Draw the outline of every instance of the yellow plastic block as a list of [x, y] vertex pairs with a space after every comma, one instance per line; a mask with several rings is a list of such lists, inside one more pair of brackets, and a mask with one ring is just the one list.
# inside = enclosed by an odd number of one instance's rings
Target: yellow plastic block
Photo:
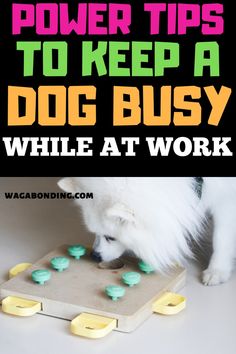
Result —
[[30, 263], [21, 263], [19, 264], [18, 264], [9, 270], [9, 277], [10, 279], [14, 277], [20, 273], [24, 271], [33, 265]]
[[107, 335], [117, 326], [117, 322], [116, 319], [106, 317], [98, 315], [95, 315], [87, 313], [81, 313], [81, 314], [74, 318], [71, 322], [71, 332], [74, 334], [85, 337], [90, 338], [95, 338], [93, 339], [105, 337]]
[[153, 312], [166, 315], [173, 315], [178, 313], [183, 310], [186, 306], [186, 298], [183, 296], [175, 293], [169, 292], [165, 292], [159, 299], [154, 302], [153, 307]]
[[12, 296], [9, 296], [2, 300], [2, 311], [8, 314], [25, 317], [27, 316], [31, 316], [35, 314], [40, 311], [42, 307], [40, 302], [35, 301], [16, 297]]

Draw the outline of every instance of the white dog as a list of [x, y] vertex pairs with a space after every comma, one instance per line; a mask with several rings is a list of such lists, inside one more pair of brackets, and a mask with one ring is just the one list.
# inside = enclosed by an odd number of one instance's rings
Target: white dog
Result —
[[192, 255], [190, 245], [191, 238], [198, 240], [200, 235], [204, 235], [203, 228], [206, 221], [206, 212], [211, 213], [213, 220], [213, 253], [208, 267], [203, 273], [203, 283], [207, 285], [214, 285], [224, 282], [229, 279], [232, 270], [236, 247], [236, 178], [203, 178], [201, 184], [199, 178], [170, 178], [96, 177], [79, 177], [77, 178], [66, 178], [59, 181], [59, 186], [65, 191], [74, 193], [79, 192], [93, 192], [93, 199], [78, 199], [77, 201], [81, 208], [85, 223], [89, 231], [97, 235], [94, 247], [95, 254], [103, 260], [108, 261], [119, 257], [126, 251], [133, 251], [136, 255], [160, 270], [173, 266], [177, 263], [181, 264], [184, 257]]

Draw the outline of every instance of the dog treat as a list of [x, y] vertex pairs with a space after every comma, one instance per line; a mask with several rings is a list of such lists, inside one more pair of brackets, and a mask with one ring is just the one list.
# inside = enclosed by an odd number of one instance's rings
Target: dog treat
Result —
[[141, 275], [137, 272], [127, 272], [122, 274], [122, 281], [127, 285], [130, 287], [134, 286], [132, 285], [136, 285], [140, 282], [141, 278]]
[[144, 272], [145, 273], [150, 274], [148, 273], [154, 272], [154, 268], [150, 265], [142, 261], [141, 260], [138, 264], [140, 270]]
[[69, 259], [65, 257], [55, 257], [53, 258], [52, 258], [50, 262], [53, 269], [58, 270], [56, 271], [61, 272], [65, 270], [69, 267], [69, 263], [70, 263]]
[[124, 266], [124, 262], [120, 259], [118, 259], [120, 258], [113, 260], [109, 262], [100, 262], [98, 265], [99, 268], [104, 269], [119, 269], [123, 267]]
[[78, 244], [76, 245], [75, 245], [68, 247], [68, 251], [69, 255], [75, 258], [76, 259], [80, 259], [81, 256], [85, 255], [86, 251], [86, 248], [83, 246]]
[[36, 270], [31, 273], [32, 279], [35, 282], [41, 285], [42, 285], [49, 280], [50, 280], [51, 276], [51, 272], [49, 270], [43, 269], [38, 269], [40, 270]]
[[125, 288], [121, 287], [122, 286], [112, 285], [108, 285], [105, 289], [106, 294], [110, 297], [111, 297], [112, 300], [115, 301], [124, 296], [125, 294]]

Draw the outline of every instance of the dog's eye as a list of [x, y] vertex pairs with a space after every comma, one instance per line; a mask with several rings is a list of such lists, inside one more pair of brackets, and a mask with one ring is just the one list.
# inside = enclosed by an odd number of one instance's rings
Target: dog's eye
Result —
[[115, 238], [110, 236], [104, 235], [104, 239], [105, 238], [107, 242], [115, 241]]

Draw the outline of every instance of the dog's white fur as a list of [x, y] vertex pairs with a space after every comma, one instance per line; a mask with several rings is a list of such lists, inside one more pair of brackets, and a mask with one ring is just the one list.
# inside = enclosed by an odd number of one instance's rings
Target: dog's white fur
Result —
[[[229, 279], [232, 270], [236, 247], [236, 178], [204, 178], [201, 200], [195, 190], [195, 182], [193, 178], [186, 177], [182, 178], [157, 178], [109, 177], [80, 177], [76, 178], [66, 178], [59, 181], [59, 186], [65, 191], [74, 193], [79, 192], [93, 192], [94, 199], [82, 199], [77, 201], [81, 208], [85, 223], [89, 231], [96, 235], [95, 250], [100, 253], [102, 259], [108, 261], [118, 257], [125, 251], [133, 251], [136, 255], [152, 265], [157, 269], [165, 269], [179, 263], [187, 256], [191, 256], [191, 250], [189, 245], [191, 238], [198, 240], [202, 231], [206, 218], [206, 213], [209, 212], [212, 216], [214, 225], [213, 236], [213, 253], [208, 267], [203, 273], [203, 283], [207, 285], [216, 285]], [[114, 237], [115, 241], [107, 241], [104, 235]]]

